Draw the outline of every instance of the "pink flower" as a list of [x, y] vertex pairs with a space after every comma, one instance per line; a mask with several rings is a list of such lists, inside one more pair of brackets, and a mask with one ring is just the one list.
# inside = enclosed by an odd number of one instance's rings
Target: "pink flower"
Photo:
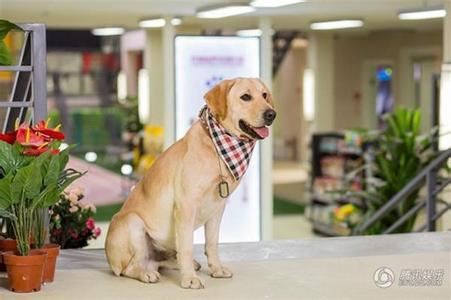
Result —
[[85, 209], [92, 211], [94, 213], [96, 213], [96, 208], [93, 204], [89, 203], [85, 205], [84, 208]]
[[86, 223], [86, 227], [90, 230], [94, 230], [95, 226], [95, 222], [93, 218], [92, 219], [91, 217], [87, 219]]
[[74, 187], [76, 188], [71, 189], [70, 193], [76, 194], [80, 199], [84, 194], [84, 192], [83, 188], [79, 187]]
[[79, 208], [77, 207], [79, 206], [71, 206], [69, 209], [70, 212], [73, 213], [77, 212]]
[[68, 232], [72, 239], [76, 239], [78, 238], [78, 234], [77, 231], [71, 228], [69, 228]]
[[100, 236], [101, 232], [101, 230], [98, 226], [97, 228], [95, 228], [93, 232], [95, 236], [96, 237]]
[[78, 198], [77, 194], [76, 194], [71, 191], [68, 195], [69, 196], [67, 196], [69, 200], [71, 203], [71, 205], [77, 204], [78, 200]]

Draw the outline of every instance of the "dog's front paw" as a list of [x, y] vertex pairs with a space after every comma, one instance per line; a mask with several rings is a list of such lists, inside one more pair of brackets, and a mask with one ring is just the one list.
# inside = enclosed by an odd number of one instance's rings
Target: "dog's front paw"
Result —
[[210, 267], [210, 276], [214, 278], [230, 278], [234, 275], [233, 274], [228, 268], [222, 266], [218, 266], [216, 267]]
[[199, 277], [195, 276], [183, 276], [182, 279], [181, 284], [182, 288], [191, 289], [200, 289], [204, 288], [204, 285], [202, 281]]
[[140, 278], [139, 278], [142, 282], [149, 283], [155, 283], [159, 281], [160, 277], [160, 276], [159, 272], [151, 270], [147, 270], [149, 271], [144, 271], [140, 274]]

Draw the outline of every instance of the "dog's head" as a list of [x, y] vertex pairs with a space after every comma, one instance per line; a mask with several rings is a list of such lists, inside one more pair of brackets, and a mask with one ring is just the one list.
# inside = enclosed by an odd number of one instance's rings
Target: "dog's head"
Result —
[[204, 96], [208, 106], [215, 117], [221, 125], [230, 132], [238, 136], [254, 139], [263, 139], [267, 137], [269, 133], [268, 126], [270, 126], [276, 117], [271, 93], [262, 81], [256, 78], [237, 78], [230, 80], [223, 80], [209, 91]]

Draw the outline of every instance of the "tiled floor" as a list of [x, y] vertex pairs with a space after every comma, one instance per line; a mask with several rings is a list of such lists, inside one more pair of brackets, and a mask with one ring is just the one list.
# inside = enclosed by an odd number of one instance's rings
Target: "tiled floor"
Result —
[[[204, 267], [197, 273], [204, 281], [206, 289], [200, 290], [184, 290], [179, 287], [179, 275], [177, 271], [162, 270], [160, 283], [155, 284], [145, 284], [128, 278], [116, 277], [110, 272], [102, 250], [73, 250], [63, 251], [59, 261], [55, 282], [44, 287], [40, 293], [25, 295], [13, 294], [1, 288], [7, 286], [6, 279], [0, 277], [0, 299], [10, 300], [19, 299], [100, 299], [223, 299], [378, 299], [449, 299], [451, 294], [450, 269], [451, 232], [433, 233], [317, 239], [308, 239], [220, 245], [220, 250], [224, 263], [234, 271], [234, 277], [230, 279], [213, 279], [208, 276], [201, 246], [195, 246], [195, 255]], [[403, 286], [399, 276], [405, 270], [430, 270], [440, 273], [444, 276], [428, 282], [435, 285], [411, 286]], [[376, 285], [375, 275], [381, 267], [389, 268], [395, 276], [390, 287], [382, 288]]]

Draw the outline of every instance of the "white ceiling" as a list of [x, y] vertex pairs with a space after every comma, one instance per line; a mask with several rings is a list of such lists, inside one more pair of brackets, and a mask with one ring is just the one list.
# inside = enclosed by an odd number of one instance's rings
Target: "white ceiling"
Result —
[[366, 26], [362, 29], [353, 29], [349, 31], [358, 31], [400, 29], [428, 30], [442, 28], [442, 19], [418, 21], [398, 21], [397, 14], [398, 10], [420, 8], [426, 5], [431, 6], [442, 5], [445, 0], [308, 0], [302, 3], [275, 9], [260, 9], [250, 14], [216, 20], [203, 20], [195, 18], [195, 12], [197, 8], [207, 5], [237, 2], [224, 0], [0, 0], [0, 18], [5, 18], [17, 22], [42, 22], [53, 28], [89, 28], [101, 26], [119, 25], [130, 29], [137, 28], [137, 23], [140, 19], [151, 16], [171, 15], [183, 17], [184, 25], [198, 26], [210, 29], [231, 28], [231, 29], [256, 27], [259, 16], [271, 16], [275, 29], [292, 29], [307, 30], [311, 21], [341, 18], [363, 18]]

